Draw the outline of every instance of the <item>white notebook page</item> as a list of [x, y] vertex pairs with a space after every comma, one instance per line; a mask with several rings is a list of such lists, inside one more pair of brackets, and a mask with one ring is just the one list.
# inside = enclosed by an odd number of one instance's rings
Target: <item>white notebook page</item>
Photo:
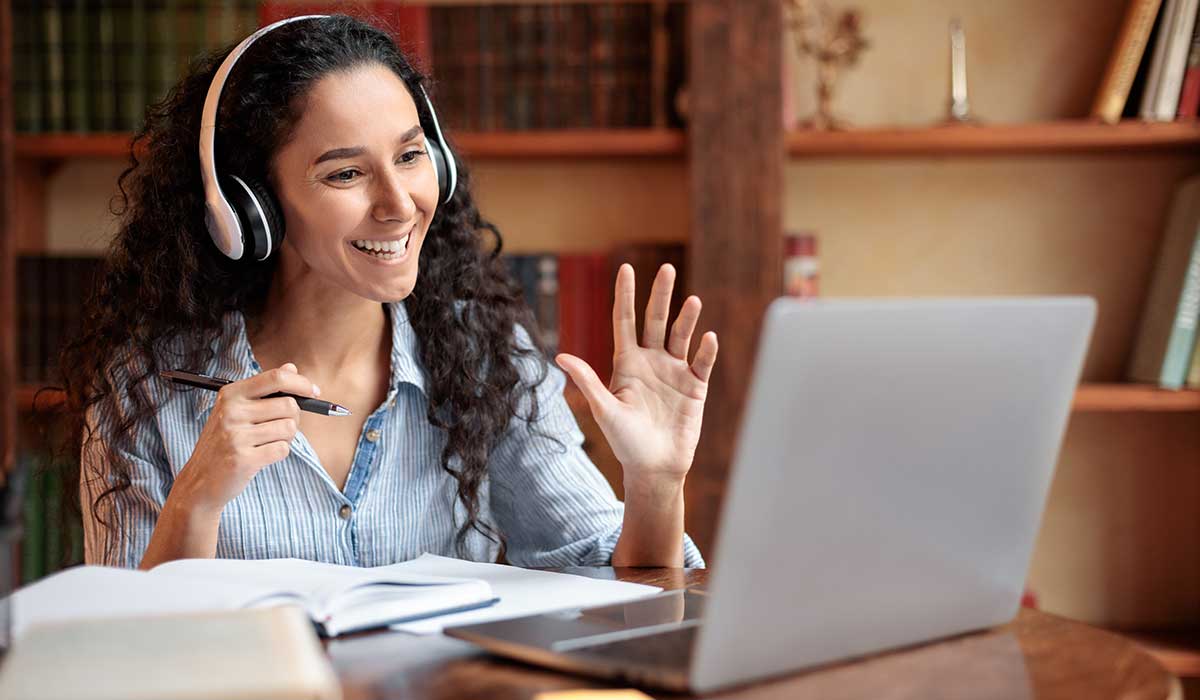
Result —
[[394, 625], [390, 629], [416, 634], [438, 634], [447, 626], [476, 623], [542, 613], [578, 607], [598, 606], [626, 602], [661, 592], [662, 588], [608, 579], [600, 579], [493, 564], [470, 562], [425, 553], [417, 559], [388, 567], [421, 574], [482, 579], [489, 583], [500, 602], [486, 608]]

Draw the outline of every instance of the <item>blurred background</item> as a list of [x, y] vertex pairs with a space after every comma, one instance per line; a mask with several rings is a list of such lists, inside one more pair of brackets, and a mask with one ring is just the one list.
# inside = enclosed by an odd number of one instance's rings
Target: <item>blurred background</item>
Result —
[[[484, 2], [332, 2], [152, 0], [4, 1], [2, 162], [6, 202], [0, 239], [4, 453], [9, 473], [27, 475], [13, 517], [23, 525], [14, 553], [15, 576], [26, 583], [80, 558], [58, 506], [62, 492], [34, 417], [53, 417], [56, 393], [37, 389], [56, 385], [52, 361], [63, 340], [80, 323], [90, 279], [117, 225], [108, 208], [146, 106], [161, 99], [196, 56], [229, 46], [263, 23], [298, 13], [347, 11], [388, 27], [432, 78], [432, 95], [458, 153], [472, 165], [481, 213], [501, 229], [510, 264], [552, 346], [581, 355], [605, 372], [609, 364], [611, 286], [616, 265], [629, 260], [646, 281], [662, 261], [681, 267], [685, 288], [706, 301], [702, 324], [720, 333], [722, 349], [700, 450], [688, 486], [688, 528], [714, 565], [713, 538], [762, 308], [772, 297], [1089, 294], [1101, 311], [1031, 566], [1028, 605], [1136, 635], [1195, 691], [1200, 661], [1200, 363], [1194, 350], [1200, 279], [1197, 191], [1186, 186], [1200, 165], [1200, 58], [1196, 0], [864, 0], [826, 3], [783, 0]], [[620, 493], [620, 472], [580, 397], [568, 390], [594, 460]]]

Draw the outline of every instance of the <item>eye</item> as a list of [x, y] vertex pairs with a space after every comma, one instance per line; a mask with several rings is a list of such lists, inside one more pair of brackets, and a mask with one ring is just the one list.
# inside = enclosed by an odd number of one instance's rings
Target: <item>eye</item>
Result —
[[348, 169], [336, 172], [326, 177], [326, 180], [338, 183], [351, 183], [357, 176], [363, 174], [355, 168], [348, 168]]
[[412, 164], [428, 153], [422, 149], [413, 149], [402, 154], [400, 161], [405, 164]]

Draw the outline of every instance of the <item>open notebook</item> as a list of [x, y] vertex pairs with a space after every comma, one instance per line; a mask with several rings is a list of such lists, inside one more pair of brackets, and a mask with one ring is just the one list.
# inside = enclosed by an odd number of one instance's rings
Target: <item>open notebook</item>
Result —
[[46, 622], [121, 616], [264, 607], [285, 604], [296, 604], [308, 614], [320, 634], [331, 637], [375, 627], [488, 606], [497, 600], [488, 582], [478, 579], [438, 576], [405, 571], [392, 566], [359, 568], [294, 559], [254, 560], [192, 559], [166, 562], [147, 572], [98, 566], [79, 566], [53, 575], [13, 593], [13, 639], [19, 639], [29, 626]]

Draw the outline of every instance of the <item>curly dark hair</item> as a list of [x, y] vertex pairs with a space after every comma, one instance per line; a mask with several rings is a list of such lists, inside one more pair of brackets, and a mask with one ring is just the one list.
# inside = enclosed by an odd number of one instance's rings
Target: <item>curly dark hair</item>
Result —
[[[198, 149], [202, 105], [214, 74], [230, 48], [196, 60], [163, 101], [150, 107], [131, 147], [130, 164], [120, 176], [112, 211], [121, 218], [78, 337], [66, 346], [59, 360], [67, 397], [67, 451], [76, 456], [98, 444], [105, 473], [81, 474], [77, 463], [65, 483], [78, 494], [79, 478], [102, 479], [106, 487], [90, 506], [93, 516], [115, 536], [125, 532], [112, 497], [130, 487], [131, 463], [121, 454], [131, 448], [134, 434], [157, 410], [147, 380], [158, 373], [163, 352], [183, 341], [184, 355], [171, 357], [187, 366], [204, 366], [213, 359], [226, 312], [241, 311], [251, 320], [262, 310], [278, 257], [255, 263], [229, 260], [216, 250], [206, 231]], [[501, 232], [481, 217], [471, 196], [469, 171], [460, 162], [457, 188], [451, 200], [439, 205], [420, 254], [420, 275], [406, 304], [428, 380], [428, 421], [448, 434], [440, 465], [457, 481], [457, 494], [468, 515], [456, 533], [456, 548], [463, 554], [471, 529], [497, 543], [503, 559], [504, 535], [480, 517], [480, 488], [486, 476], [489, 453], [516, 416], [532, 423], [539, 415], [535, 387], [546, 378], [548, 364], [529, 309], [501, 257]], [[286, 24], [257, 40], [237, 63], [225, 87], [218, 113], [217, 164], [219, 171], [268, 183], [271, 158], [286, 143], [302, 113], [307, 92], [324, 76], [375, 63], [393, 70], [414, 97], [427, 82], [387, 33], [355, 17], [336, 15]], [[86, 418], [92, 409], [104, 411], [106, 432], [102, 441]], [[541, 368], [535, 381], [522, 381], [519, 365], [531, 361]], [[518, 323], [529, 331], [532, 347], [515, 336]], [[429, 123], [427, 105], [415, 99], [422, 123]], [[126, 395], [130, 410], [118, 410], [116, 398]]]

